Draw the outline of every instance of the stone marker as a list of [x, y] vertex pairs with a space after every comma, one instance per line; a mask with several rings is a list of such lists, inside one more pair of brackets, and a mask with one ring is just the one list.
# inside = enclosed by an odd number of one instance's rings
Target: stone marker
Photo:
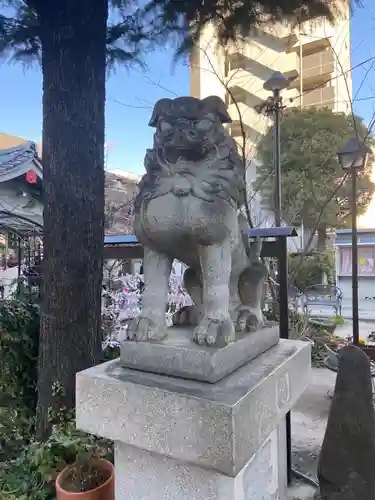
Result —
[[375, 500], [375, 415], [374, 411], [369, 359], [360, 348], [353, 346], [347, 346], [340, 351], [339, 366], [335, 389], [322, 448], [319, 459], [318, 472], [322, 500]]

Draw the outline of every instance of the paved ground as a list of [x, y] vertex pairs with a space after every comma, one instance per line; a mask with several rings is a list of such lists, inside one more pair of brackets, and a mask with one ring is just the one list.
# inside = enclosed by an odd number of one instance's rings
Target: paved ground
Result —
[[[292, 443], [293, 467], [316, 480], [317, 462], [320, 447], [323, 439], [330, 406], [330, 401], [326, 394], [334, 389], [336, 375], [328, 370], [323, 368], [317, 369], [316, 367], [313, 371], [310, 386], [297, 403], [292, 413]], [[301, 483], [297, 483], [290, 490], [288, 500], [312, 500], [315, 492], [314, 488]]]

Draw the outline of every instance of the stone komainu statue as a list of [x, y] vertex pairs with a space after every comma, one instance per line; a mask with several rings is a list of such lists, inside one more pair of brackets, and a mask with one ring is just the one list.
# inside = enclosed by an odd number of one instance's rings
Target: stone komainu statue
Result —
[[135, 205], [134, 231], [137, 237], [144, 246], [144, 269], [145, 285], [142, 312], [129, 327], [128, 339], [143, 340], [162, 339], [167, 333], [165, 313], [168, 296], [168, 283], [173, 259], [177, 259], [189, 266], [184, 275], [184, 284], [195, 305], [185, 307], [175, 313], [173, 319], [174, 325], [195, 325], [193, 337], [198, 344], [225, 345], [235, 339], [235, 332], [253, 331], [262, 325], [261, 302], [266, 268], [259, 261], [259, 250], [252, 256], [248, 238], [248, 221], [240, 210], [245, 201], [246, 189], [244, 167], [233, 140], [222, 125], [231, 121], [223, 102], [219, 97], [212, 96], [202, 100], [191, 97], [161, 100], [156, 103], [149, 125], [155, 128], [153, 149], [147, 150], [145, 161], [146, 173], [141, 182]]

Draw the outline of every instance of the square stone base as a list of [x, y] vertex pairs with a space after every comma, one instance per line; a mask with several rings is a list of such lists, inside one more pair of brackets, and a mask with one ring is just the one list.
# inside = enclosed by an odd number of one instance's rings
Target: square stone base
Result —
[[287, 483], [284, 457], [286, 453], [285, 425], [281, 425], [273, 431], [260, 448], [238, 474], [234, 477], [227, 476], [211, 470], [129, 446], [119, 442], [115, 442], [116, 486], [116, 500], [246, 500], [286, 500]]
[[155, 373], [192, 380], [215, 383], [229, 375], [242, 366], [248, 363], [279, 343], [279, 325], [260, 328], [255, 332], [243, 334], [236, 334], [236, 341], [223, 347], [205, 346], [197, 345], [193, 340], [193, 327], [170, 327], [167, 338], [161, 341], [138, 342], [134, 341], [124, 341], [121, 347], [121, 364], [126, 368]]
[[181, 499], [198, 500], [284, 500], [286, 496], [285, 416], [299, 398], [307, 386], [310, 373], [310, 343], [280, 339], [279, 344], [215, 384], [126, 369], [117, 360], [100, 365], [77, 374], [76, 411], [77, 427], [87, 432], [111, 439], [116, 443], [117, 500], [177, 500]]

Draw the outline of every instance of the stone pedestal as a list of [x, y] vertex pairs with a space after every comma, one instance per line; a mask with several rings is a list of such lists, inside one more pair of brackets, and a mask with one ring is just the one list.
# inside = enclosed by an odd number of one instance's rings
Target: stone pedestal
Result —
[[293, 406], [308, 384], [310, 369], [310, 347], [308, 343], [281, 339], [280, 343], [218, 382], [214, 384], [122, 368], [120, 361], [112, 361], [77, 374], [77, 427], [90, 433], [115, 440], [116, 500], [286, 500], [286, 456], [285, 415]]

